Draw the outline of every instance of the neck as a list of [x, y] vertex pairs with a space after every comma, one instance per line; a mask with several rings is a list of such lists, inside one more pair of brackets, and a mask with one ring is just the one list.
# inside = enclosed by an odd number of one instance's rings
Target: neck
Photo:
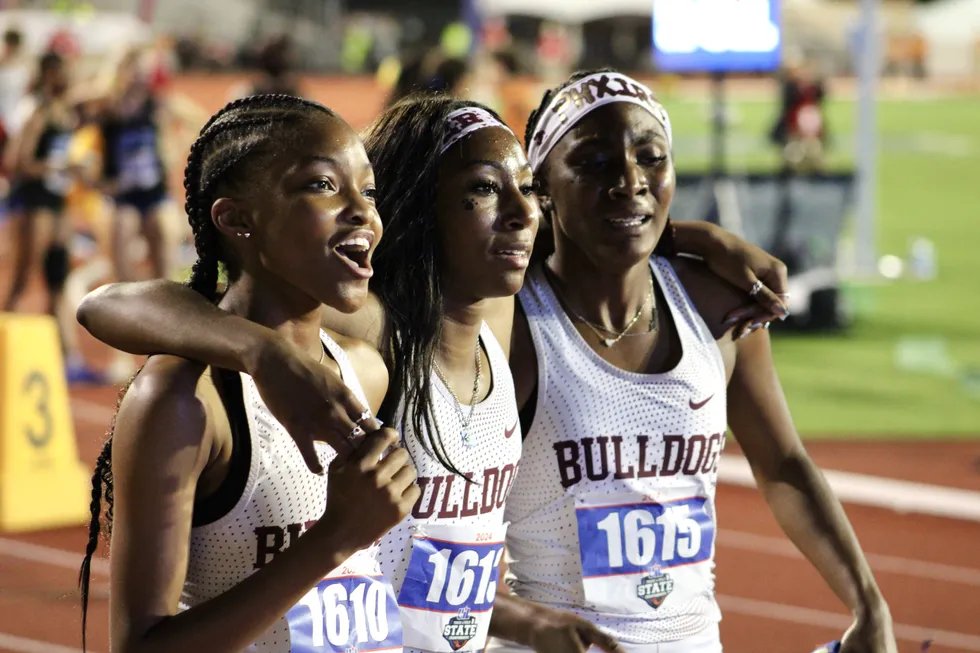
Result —
[[283, 288], [279, 285], [269, 284], [244, 272], [229, 288], [219, 305], [223, 309], [274, 330], [287, 340], [317, 359], [321, 357], [322, 349], [319, 336], [321, 304], [293, 288]]
[[479, 337], [480, 330], [484, 319], [485, 301], [469, 302], [471, 303], [455, 302], [447, 296], [444, 300], [445, 309], [441, 324], [441, 333], [436, 352], [436, 359], [443, 370], [472, 370], [474, 363], [474, 353]]
[[575, 247], [557, 247], [555, 253], [545, 264], [558, 283], [561, 295], [574, 311], [592, 322], [608, 326], [614, 330], [623, 327], [648, 301], [650, 290], [650, 272], [648, 259], [644, 258], [628, 266], [611, 269], [606, 266], [598, 265]]

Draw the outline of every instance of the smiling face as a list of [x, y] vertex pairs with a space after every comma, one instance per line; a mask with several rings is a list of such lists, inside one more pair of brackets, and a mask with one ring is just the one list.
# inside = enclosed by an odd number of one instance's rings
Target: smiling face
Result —
[[610, 270], [626, 269], [650, 257], [664, 227], [675, 187], [675, 177], [666, 134], [662, 124], [641, 106], [625, 103], [611, 103], [587, 115], [557, 143], [546, 159], [542, 175], [544, 183], [543, 192], [551, 201], [556, 250], [560, 254], [571, 249], [579, 253], [597, 269]]
[[382, 227], [374, 202], [375, 190], [374, 175], [361, 142], [353, 131], [339, 118], [318, 115], [304, 122], [286, 138], [276, 142], [276, 154], [258, 157], [246, 176], [251, 181], [239, 185], [252, 229], [250, 239], [231, 239], [246, 267], [253, 266], [252, 274], [275, 277], [318, 301], [345, 312], [357, 311], [367, 297], [368, 281], [372, 275], [370, 257], [381, 236]]
[[533, 191], [533, 175], [522, 148], [512, 133], [498, 127], [477, 130], [448, 149], [440, 162], [436, 203], [436, 218], [440, 247], [442, 285], [447, 298], [466, 301], [514, 295], [522, 286], [541, 212]]

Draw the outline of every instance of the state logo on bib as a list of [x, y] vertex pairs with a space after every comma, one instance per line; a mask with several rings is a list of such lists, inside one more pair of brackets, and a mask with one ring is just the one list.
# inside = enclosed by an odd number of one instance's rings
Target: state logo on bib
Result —
[[697, 564], [711, 561], [714, 547], [714, 522], [708, 511], [708, 499], [698, 496], [686, 496], [653, 500], [639, 493], [622, 493], [615, 495], [589, 495], [576, 497], [576, 513], [585, 600], [587, 606], [598, 611], [634, 615], [649, 610], [657, 611], [664, 605], [682, 606], [712, 585], [710, 564]]
[[398, 598], [404, 632], [404, 643], [406, 647], [438, 652], [481, 651], [485, 647], [496, 591], [504, 545], [505, 525], [467, 525], [419, 524], [411, 540], [411, 557]]
[[381, 575], [376, 561], [367, 550], [361, 550], [308, 591], [300, 601], [287, 612], [286, 617], [290, 632], [290, 653], [334, 652], [339, 653], [402, 651], [402, 632], [398, 607], [391, 586]]

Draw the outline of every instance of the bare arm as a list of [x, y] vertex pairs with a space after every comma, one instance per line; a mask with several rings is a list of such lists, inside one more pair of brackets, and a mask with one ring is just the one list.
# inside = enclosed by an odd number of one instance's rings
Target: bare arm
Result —
[[772, 360], [768, 331], [762, 330], [738, 341], [737, 360], [728, 391], [728, 417], [731, 427], [751, 466], [758, 485], [780, 526], [798, 548], [810, 561], [855, 618], [854, 624], [844, 639], [842, 652], [855, 651], [878, 653], [896, 653], [889, 611], [841, 505], [806, 452], [794, 427]]
[[704, 221], [672, 221], [674, 229], [674, 246], [677, 251], [701, 257], [713, 272], [729, 283], [746, 292], [750, 291], [756, 281], [762, 281], [763, 287], [754, 296], [753, 301], [737, 311], [733, 311], [732, 315], [741, 318], [742, 326], [736, 330], [736, 338], [750, 324], [785, 318], [788, 314], [786, 303], [788, 282], [786, 266], [778, 259], [770, 255], [762, 249], [715, 225]]
[[349, 449], [347, 437], [365, 408], [336, 374], [319, 365], [270, 329], [219, 309], [190, 288], [170, 281], [159, 280], [102, 286], [85, 297], [78, 309], [78, 320], [92, 335], [113, 347], [136, 354], [168, 353], [222, 368], [246, 372], [253, 377], [262, 396], [271, 411], [295, 440], [309, 468], [321, 472], [313, 441], [325, 441], [339, 451]]
[[198, 479], [207, 467], [211, 451], [220, 439], [221, 419], [206, 401], [194, 395], [189, 363], [166, 357], [152, 359], [127, 395], [120, 409], [113, 447], [113, 470], [115, 482], [115, 521], [112, 538], [110, 609], [113, 651], [144, 653], [185, 650], [242, 651], [294, 605], [316, 581], [393, 525], [408, 511], [418, 496], [413, 474], [399, 474], [408, 456], [402, 451], [379, 460], [382, 451], [397, 439], [390, 429], [372, 434], [359, 451], [349, 457], [340, 455], [331, 469], [327, 508], [317, 525], [265, 567], [213, 599], [179, 613], [176, 609], [186, 574], [194, 496]]
[[45, 117], [42, 109], [37, 108], [13, 144], [10, 167], [14, 172], [31, 178], [41, 178], [49, 171], [45, 161], [36, 158], [35, 153], [43, 130]]
[[489, 630], [492, 636], [529, 646], [539, 653], [584, 653], [594, 646], [608, 653], [617, 653], [621, 650], [616, 640], [602, 631], [592, 623], [572, 613], [551, 608], [501, 591], [496, 597]]

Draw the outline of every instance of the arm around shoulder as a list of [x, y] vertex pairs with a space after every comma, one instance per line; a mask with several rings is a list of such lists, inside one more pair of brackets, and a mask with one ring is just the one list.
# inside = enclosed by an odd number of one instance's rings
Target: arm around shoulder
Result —
[[115, 348], [138, 355], [166, 353], [228, 369], [250, 372], [250, 362], [268, 341], [276, 339], [275, 333], [270, 329], [222, 310], [185, 285], [165, 280], [107, 284], [93, 291], [84, 297], [77, 311], [78, 321], [96, 338]]

